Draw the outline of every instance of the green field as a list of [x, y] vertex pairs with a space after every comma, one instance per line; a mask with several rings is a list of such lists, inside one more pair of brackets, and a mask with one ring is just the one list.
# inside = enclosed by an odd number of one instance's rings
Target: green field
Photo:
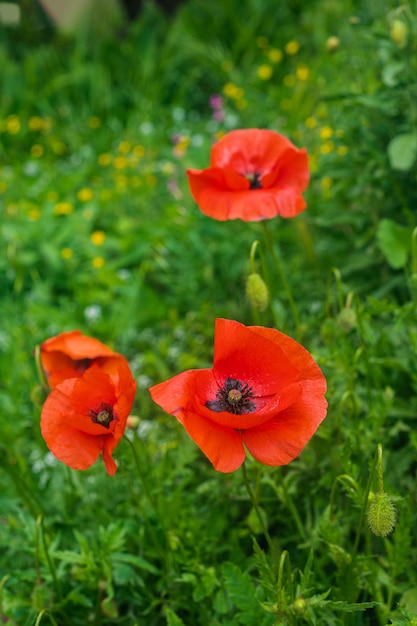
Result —
[[[0, 25], [0, 428], [0, 623], [12, 626], [182, 626], [417, 625], [417, 8], [413, 2], [341, 0], [185, 0], [170, 17], [149, 1], [135, 22], [128, 24], [116, 2], [92, 12], [71, 33], [58, 30], [35, 3], [22, 2], [20, 25]], [[248, 454], [242, 471], [218, 472], [176, 419], [151, 400], [149, 388], [187, 370], [212, 368], [215, 320], [220, 318], [278, 330], [301, 343], [317, 362], [327, 381], [328, 415], [299, 456], [286, 465], [266, 466]], [[73, 470], [50, 453], [39, 428], [42, 408], [49, 393], [36, 365], [35, 349], [47, 339], [76, 328], [127, 358], [137, 386], [130, 424], [114, 453], [118, 472], [109, 477], [101, 459], [84, 471]], [[296, 217], [253, 221], [212, 219], [200, 211], [190, 192], [186, 170], [208, 168], [212, 146], [232, 130], [253, 128], [277, 131], [309, 154], [310, 182], [303, 195], [308, 207]], [[258, 273], [269, 289], [269, 301], [257, 309], [245, 292], [249, 274]]]

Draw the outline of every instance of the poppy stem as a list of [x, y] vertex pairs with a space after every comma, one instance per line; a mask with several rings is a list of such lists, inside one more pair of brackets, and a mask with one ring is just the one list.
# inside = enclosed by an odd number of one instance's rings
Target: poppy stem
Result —
[[[134, 443], [125, 434], [124, 438], [128, 443], [131, 449], [136, 469], [145, 494], [154, 511], [162, 530], [164, 538], [166, 531], [160, 517], [157, 504], [153, 495], [149, 488], [146, 475], [140, 463], [139, 458]], [[151, 525], [145, 511], [143, 511], [143, 518], [156, 549], [161, 558], [166, 560], [167, 556], [166, 549], [162, 543], [160, 538], [158, 538], [157, 534], [152, 524]]]
[[275, 267], [280, 278], [289, 302], [293, 318], [295, 324], [296, 338], [300, 341], [301, 335], [301, 326], [298, 311], [289, 286], [278, 255], [275, 249], [274, 244], [270, 230], [266, 220], [262, 220], [262, 225], [264, 229], [267, 245], [275, 265]]
[[265, 520], [260, 509], [254, 494], [248, 478], [245, 462], [241, 465], [243, 481], [251, 502], [258, 518], [261, 528], [266, 540], [271, 553], [275, 556], [277, 555], [276, 548], [273, 543], [265, 522]]

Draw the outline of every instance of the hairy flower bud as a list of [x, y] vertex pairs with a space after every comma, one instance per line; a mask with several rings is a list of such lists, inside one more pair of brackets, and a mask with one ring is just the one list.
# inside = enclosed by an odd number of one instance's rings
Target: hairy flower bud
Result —
[[334, 52], [339, 48], [340, 44], [340, 39], [336, 36], [331, 36], [327, 39], [326, 44], [326, 49], [330, 52]]
[[390, 35], [391, 39], [399, 48], [403, 48], [407, 44], [408, 38], [408, 28], [406, 24], [403, 20], [399, 19], [393, 19], [390, 30]]
[[269, 299], [269, 294], [268, 289], [266, 284], [262, 278], [258, 273], [253, 273], [248, 276], [246, 284], [246, 293], [249, 300], [253, 307], [261, 312], [265, 311], [267, 307]]
[[397, 514], [395, 506], [391, 497], [386, 493], [380, 492], [372, 496], [369, 503], [367, 515], [368, 524], [371, 532], [380, 537], [384, 537], [391, 533], [394, 529], [397, 521]]

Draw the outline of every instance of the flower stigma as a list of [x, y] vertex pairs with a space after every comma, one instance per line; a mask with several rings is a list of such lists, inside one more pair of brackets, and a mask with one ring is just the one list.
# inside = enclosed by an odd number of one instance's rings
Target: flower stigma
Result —
[[254, 394], [249, 384], [232, 378], [227, 378], [224, 382], [222, 387], [219, 388], [216, 394], [216, 400], [210, 400], [205, 403], [206, 407], [213, 411], [218, 412], [226, 411], [230, 413], [240, 415], [254, 412], [257, 406], [252, 401]]
[[91, 409], [89, 410], [88, 414], [91, 419], [93, 423], [96, 423], [103, 426], [108, 429], [110, 425], [114, 418], [113, 410], [112, 406], [106, 403], [101, 403], [98, 411]]
[[261, 173], [255, 172], [250, 174], [246, 174], [245, 178], [250, 182], [250, 190], [262, 188]]

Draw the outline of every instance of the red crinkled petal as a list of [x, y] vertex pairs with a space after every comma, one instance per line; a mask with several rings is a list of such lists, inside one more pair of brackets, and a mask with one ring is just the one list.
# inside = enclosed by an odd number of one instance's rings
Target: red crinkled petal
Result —
[[305, 381], [302, 398], [272, 419], [258, 427], [242, 432], [242, 440], [249, 451], [258, 461], [271, 466], [286, 465], [298, 456], [326, 416], [327, 410], [327, 402], [316, 382]]
[[75, 330], [62, 333], [45, 341], [41, 346], [41, 352], [61, 352], [75, 360], [87, 358], [91, 359], [103, 356], [114, 356], [116, 353], [107, 346], [95, 338], [83, 335], [79, 330]]
[[[41, 429], [42, 435], [50, 451], [61, 461], [73, 469], [84, 470], [90, 467], [98, 458], [103, 446], [103, 436], [83, 432], [77, 428], [70, 425], [68, 419], [67, 396], [57, 388], [50, 393], [43, 406], [41, 417]], [[100, 427], [102, 431], [105, 429]]]
[[183, 412], [177, 417], [187, 432], [211, 462], [216, 470], [225, 473], [232, 472], [239, 468], [245, 459], [245, 452], [240, 434], [237, 430], [219, 425], [196, 414], [187, 412]]
[[[216, 319], [215, 328], [214, 351], [214, 372], [217, 379], [222, 382], [227, 378], [233, 378], [249, 384], [257, 397], [271, 396], [279, 392], [289, 385], [298, 381], [299, 377], [299, 371], [281, 349], [277, 340], [271, 341], [268, 336], [263, 335], [240, 323], [233, 320], [221, 319]], [[272, 334], [280, 332], [270, 329]]]
[[[123, 435], [134, 398], [136, 385], [126, 361], [120, 361], [117, 376], [111, 376], [95, 366], [86, 371], [81, 378], [67, 379], [55, 387], [46, 400], [41, 415], [41, 432], [50, 451], [60, 460], [73, 469], [87, 469], [96, 461], [100, 453], [103, 452], [103, 459], [108, 473], [113, 476], [117, 467], [111, 456], [114, 449]], [[100, 411], [104, 404], [110, 405], [114, 418], [110, 423], [108, 428], [93, 422], [90, 415], [91, 411]]]
[[255, 171], [261, 172], [272, 170], [278, 160], [290, 150], [298, 150], [288, 138], [274, 131], [266, 129], [237, 129], [228, 133], [212, 147], [210, 162], [212, 167], [229, 168], [243, 175]]
[[[301, 194], [307, 187], [309, 180], [308, 157], [305, 149], [297, 149], [289, 139], [274, 131], [262, 129], [233, 130], [213, 146], [211, 154], [211, 167], [204, 170], [187, 170], [191, 194], [203, 213], [220, 221], [239, 219], [246, 221], [256, 221], [273, 218], [279, 215], [285, 218], [294, 217], [305, 209], [306, 204]], [[246, 177], [256, 173], [261, 177], [262, 189], [250, 189], [250, 184]]]
[[45, 341], [40, 348], [40, 355], [42, 366], [47, 376], [49, 385], [53, 388], [58, 384], [68, 378], [76, 377], [80, 377], [83, 373], [90, 365], [89, 361], [97, 363], [101, 365], [105, 364], [108, 371], [115, 370], [119, 359], [125, 358], [113, 351], [97, 339], [85, 336], [78, 330], [62, 333]]

